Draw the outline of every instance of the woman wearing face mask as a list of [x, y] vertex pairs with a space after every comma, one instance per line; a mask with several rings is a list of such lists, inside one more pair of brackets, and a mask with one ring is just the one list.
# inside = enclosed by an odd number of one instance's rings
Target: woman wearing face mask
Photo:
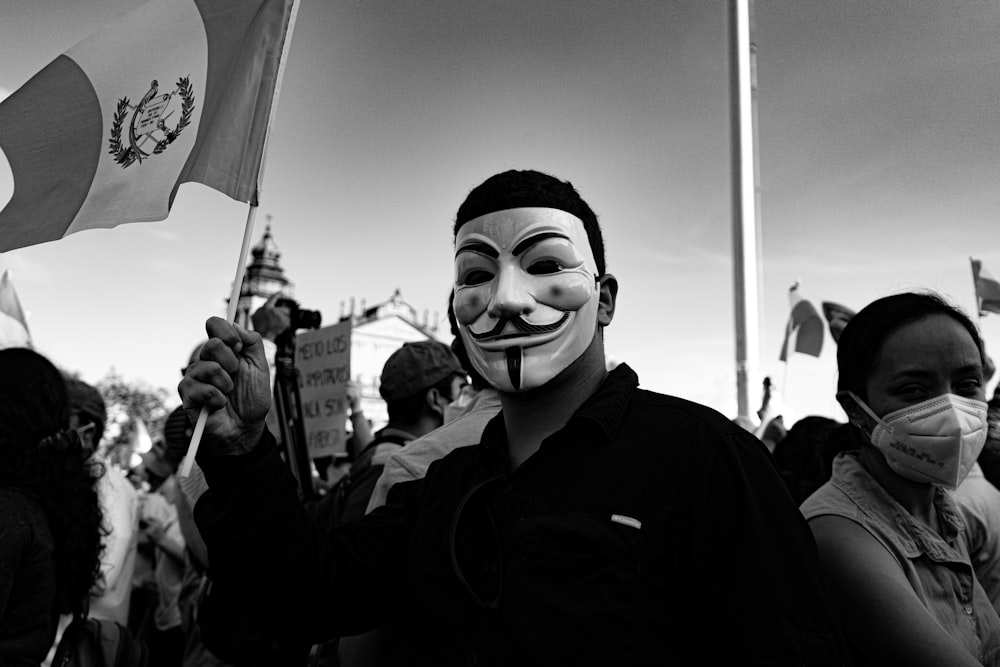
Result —
[[1000, 665], [1000, 618], [975, 577], [963, 533], [964, 524], [947, 489], [955, 489], [975, 462], [987, 435], [982, 342], [970, 318], [933, 294], [906, 293], [878, 299], [856, 315], [844, 330], [838, 346], [838, 400], [850, 418], [857, 449], [840, 454], [835, 460], [832, 479], [807, 499], [801, 509], [815, 536], [822, 568], [859, 664], [958, 665]]

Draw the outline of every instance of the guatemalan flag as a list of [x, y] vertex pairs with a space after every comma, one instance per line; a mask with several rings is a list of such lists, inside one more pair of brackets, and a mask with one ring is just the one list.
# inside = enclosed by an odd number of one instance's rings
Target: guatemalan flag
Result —
[[13, 198], [0, 213], [0, 252], [60, 238], [79, 230], [166, 219], [180, 183], [198, 181], [239, 201], [255, 202], [265, 140], [296, 9], [296, 0], [152, 0], [59, 56], [0, 104], [0, 147], [9, 161], [14, 180]]

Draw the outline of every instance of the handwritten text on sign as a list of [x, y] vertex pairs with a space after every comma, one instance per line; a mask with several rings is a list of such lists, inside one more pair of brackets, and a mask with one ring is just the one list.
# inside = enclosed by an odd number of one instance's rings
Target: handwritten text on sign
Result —
[[311, 331], [300, 332], [296, 337], [295, 364], [299, 377], [299, 391], [308, 450], [311, 459], [345, 451], [345, 426], [347, 417], [348, 401], [346, 395], [346, 384], [350, 379], [350, 349], [351, 321], [344, 321], [334, 325]]

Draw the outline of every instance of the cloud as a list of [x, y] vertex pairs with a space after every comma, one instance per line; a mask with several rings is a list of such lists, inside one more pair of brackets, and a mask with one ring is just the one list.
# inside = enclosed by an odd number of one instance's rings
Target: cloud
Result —
[[682, 267], [691, 268], [703, 268], [709, 265], [714, 266], [728, 266], [731, 262], [731, 257], [727, 250], [720, 250], [672, 240], [664, 248], [653, 245], [646, 245], [622, 248], [614, 260], [626, 264], [631, 264], [637, 262], [649, 262], [658, 267], [678, 268]]
[[174, 232], [165, 229], [149, 228], [148, 233], [155, 238], [166, 241], [173, 241], [178, 238], [178, 234]]
[[15, 283], [48, 283], [52, 278], [52, 272], [45, 262], [31, 260], [16, 252], [10, 252], [3, 255], [3, 261], [0, 265], [0, 273], [4, 270], [10, 270]]
[[186, 271], [188, 268], [184, 262], [180, 261], [175, 261], [160, 259], [154, 259], [149, 261], [147, 266], [154, 271], [162, 273], [177, 273]]

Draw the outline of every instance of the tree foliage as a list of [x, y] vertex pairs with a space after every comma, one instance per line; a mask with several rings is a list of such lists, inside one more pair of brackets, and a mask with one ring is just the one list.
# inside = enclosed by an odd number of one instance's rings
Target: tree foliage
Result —
[[105, 402], [107, 410], [107, 422], [101, 444], [101, 448], [108, 458], [127, 469], [130, 465], [130, 459], [138, 429], [137, 420], [142, 420], [154, 443], [161, 438], [163, 425], [169, 413], [167, 405], [169, 394], [166, 389], [153, 387], [146, 383], [129, 381], [125, 379], [112, 368], [96, 385]]

